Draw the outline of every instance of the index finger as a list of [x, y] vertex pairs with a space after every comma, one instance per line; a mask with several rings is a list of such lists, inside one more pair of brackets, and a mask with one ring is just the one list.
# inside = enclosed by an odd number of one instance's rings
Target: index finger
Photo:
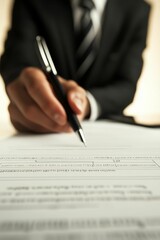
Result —
[[54, 94], [48, 81], [44, 73], [40, 70], [36, 68], [27, 68], [23, 73], [21, 77], [21, 78], [28, 93], [31, 97], [48, 117], [53, 120], [60, 123], [61, 125], [66, 123], [67, 121], [67, 117], [64, 109], [62, 105], [58, 100]]

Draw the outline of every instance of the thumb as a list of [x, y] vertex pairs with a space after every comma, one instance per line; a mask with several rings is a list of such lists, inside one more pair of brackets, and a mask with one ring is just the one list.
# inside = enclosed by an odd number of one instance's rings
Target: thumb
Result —
[[73, 111], [77, 114], [81, 114], [83, 112], [84, 108], [84, 95], [78, 92], [73, 91], [75, 92], [70, 91], [68, 94], [68, 100], [71, 107]]

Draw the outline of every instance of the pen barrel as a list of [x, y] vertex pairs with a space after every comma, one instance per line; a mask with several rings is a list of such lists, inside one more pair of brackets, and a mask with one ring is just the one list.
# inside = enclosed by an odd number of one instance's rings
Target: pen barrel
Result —
[[82, 129], [82, 128], [78, 119], [76, 115], [71, 108], [68, 102], [68, 100], [65, 92], [63, 88], [56, 75], [53, 74], [52, 71], [47, 73], [47, 78], [49, 82], [50, 82], [54, 89], [54, 91], [58, 100], [60, 101], [64, 108], [67, 115], [68, 122], [69, 122], [74, 131], [78, 131], [78, 130]]

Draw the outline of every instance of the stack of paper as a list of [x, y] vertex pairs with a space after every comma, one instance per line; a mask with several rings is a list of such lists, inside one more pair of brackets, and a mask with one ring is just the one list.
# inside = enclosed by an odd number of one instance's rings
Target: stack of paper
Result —
[[87, 142], [87, 147], [84, 147], [75, 134], [19, 135], [9, 137], [0, 141], [0, 240], [96, 240], [160, 240], [160, 129], [151, 129], [109, 122], [104, 122], [85, 122], [83, 126]]

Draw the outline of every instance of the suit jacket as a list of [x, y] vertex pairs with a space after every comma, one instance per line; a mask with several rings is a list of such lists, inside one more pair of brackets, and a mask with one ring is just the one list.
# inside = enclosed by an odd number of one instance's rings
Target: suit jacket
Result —
[[[137, 82], [141, 73], [142, 67], [142, 53], [146, 45], [146, 39], [150, 6], [142, 0], [108, 0], [104, 13], [102, 27], [102, 34], [100, 43], [100, 47], [96, 61], [89, 74], [88, 78], [84, 81], [79, 81], [80, 85], [91, 92], [101, 107], [101, 113], [100, 118], [106, 118], [108, 114], [121, 113], [128, 104], [132, 103], [136, 89]], [[67, 79], [74, 79], [76, 82], [75, 45], [75, 40], [72, 10], [69, 0], [29, 0], [25, 1], [19, 0], [15, 0], [12, 19], [12, 25], [5, 44], [5, 51], [2, 57], [1, 64], [1, 73], [6, 84], [17, 78], [23, 68], [27, 66], [33, 66], [40, 67], [35, 50], [35, 39], [36, 35], [42, 35], [46, 40], [59, 75]]]

